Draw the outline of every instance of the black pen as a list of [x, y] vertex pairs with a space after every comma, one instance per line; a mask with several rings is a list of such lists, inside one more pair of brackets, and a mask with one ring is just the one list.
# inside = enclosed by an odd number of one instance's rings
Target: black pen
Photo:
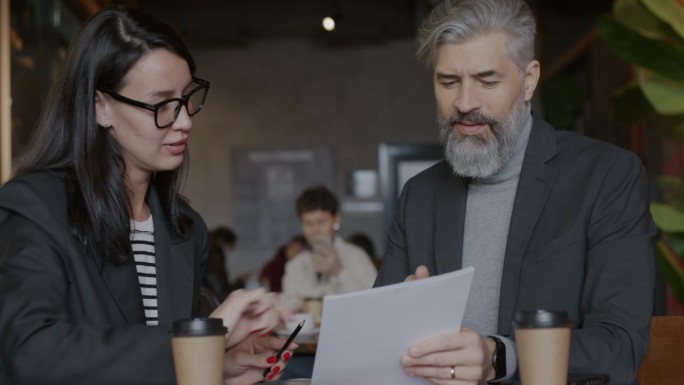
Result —
[[[302, 328], [306, 320], [302, 320], [290, 335], [287, 339], [286, 341], [276, 355], [276, 362], [280, 361], [281, 356], [285, 351], [288, 346], [290, 345], [296, 336]], [[263, 376], [267, 376], [271, 369], [271, 367], [264, 369]]]

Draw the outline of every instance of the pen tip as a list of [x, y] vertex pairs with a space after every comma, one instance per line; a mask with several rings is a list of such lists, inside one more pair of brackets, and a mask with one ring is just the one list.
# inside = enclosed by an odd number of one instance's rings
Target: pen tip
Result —
[[303, 326], [305, 322], [305, 320], [302, 320], [299, 325], [299, 326]]

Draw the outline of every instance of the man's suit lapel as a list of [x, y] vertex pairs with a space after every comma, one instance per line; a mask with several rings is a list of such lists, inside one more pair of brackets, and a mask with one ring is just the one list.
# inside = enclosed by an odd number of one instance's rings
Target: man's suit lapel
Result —
[[435, 262], [437, 271], [429, 274], [440, 274], [456, 270], [461, 268], [462, 262], [463, 239], [464, 229], [466, 201], [468, 184], [464, 178], [450, 176], [442, 182], [437, 191], [435, 204], [436, 210], [435, 237], [434, 241], [435, 249]]
[[557, 169], [546, 165], [546, 162], [556, 155], [556, 145], [554, 129], [540, 118], [535, 116], [520, 175], [511, 218], [504, 264], [500, 295], [498, 325], [498, 332], [505, 335], [509, 334], [517, 295], [519, 281], [524, 254], [537, 222], [543, 210], [558, 173]]
[[194, 245], [191, 239], [185, 239], [175, 236], [168, 221], [166, 220], [157, 194], [153, 187], [150, 187], [147, 199], [148, 204], [152, 212], [154, 221], [157, 280], [158, 312], [160, 325], [170, 325], [173, 320], [191, 316], [194, 269]]

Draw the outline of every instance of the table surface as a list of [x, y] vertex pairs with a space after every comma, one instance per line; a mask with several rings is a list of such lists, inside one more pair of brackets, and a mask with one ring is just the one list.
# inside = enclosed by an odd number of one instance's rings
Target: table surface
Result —
[[[569, 377], [571, 383], [599, 385], [599, 384], [603, 384], [607, 381], [607, 377], [603, 378], [602, 379], [602, 375], [574, 375], [570, 374]], [[292, 379], [280, 381], [270, 382], [270, 385], [311, 385], [311, 379], [305, 378], [300, 378], [298, 379]], [[520, 385], [520, 382], [517, 381], [513, 382], [507, 382], [503, 384], [507, 385]], [[580, 378], [584, 379], [588, 378], [591, 379], [585, 382], [579, 381]]]
[[276, 381], [270, 382], [267, 384], [272, 385], [308, 385], [312, 382], [311, 381], [310, 379], [289, 379], [291, 380]]

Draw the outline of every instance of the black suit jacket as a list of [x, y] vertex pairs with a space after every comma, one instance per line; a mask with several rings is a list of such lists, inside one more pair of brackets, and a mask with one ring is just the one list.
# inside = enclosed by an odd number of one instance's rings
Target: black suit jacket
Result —
[[[650, 217], [647, 178], [643, 167], [636, 155], [615, 146], [563, 131], [556, 131], [544, 121], [535, 117], [518, 184], [509, 230], [499, 302], [498, 334], [512, 336], [512, 321], [515, 311], [541, 308], [567, 310], [573, 321], [570, 360], [570, 372], [608, 373], [612, 384], [635, 384], [635, 376], [646, 349], [652, 310], [654, 271], [652, 241], [656, 230]], [[431, 274], [440, 274], [461, 268], [465, 211], [468, 186], [466, 179], [454, 176], [450, 166], [443, 161], [411, 179], [403, 189], [389, 234], [388, 247], [375, 286], [399, 282], [421, 265], [427, 266]]]
[[108, 262], [101, 270], [98, 261], [70, 232], [67, 222], [67, 204], [63, 174], [37, 173], [14, 179], [0, 189], [0, 384], [175, 384], [175, 379], [170, 344], [169, 327], [173, 320], [189, 317], [198, 310], [200, 275], [206, 255], [206, 228], [201, 218], [185, 204], [182, 209], [192, 217], [193, 223], [190, 238], [182, 239], [175, 236], [164, 216], [156, 193], [151, 186], [147, 199], [154, 221], [158, 295], [159, 327], [146, 326], [138, 278], [133, 261], [118, 267]]

